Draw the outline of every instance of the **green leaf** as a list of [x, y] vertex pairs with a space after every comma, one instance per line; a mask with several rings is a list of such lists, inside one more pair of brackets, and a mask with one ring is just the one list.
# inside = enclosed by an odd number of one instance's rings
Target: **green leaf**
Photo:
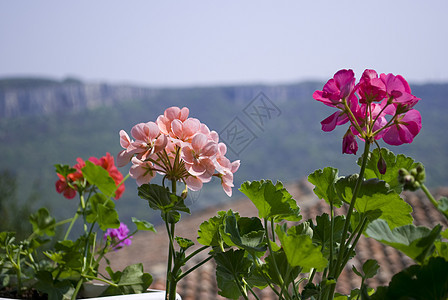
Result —
[[333, 240], [333, 245], [330, 244], [330, 235], [332, 234], [331, 225], [331, 221], [328, 214], [325, 213], [319, 216], [316, 216], [316, 225], [314, 225], [311, 219], [308, 221], [313, 231], [313, 235], [312, 237], [313, 243], [315, 243], [323, 246], [323, 252], [326, 258], [329, 258], [330, 248], [332, 245], [334, 248], [334, 253], [336, 253], [336, 241], [340, 240], [342, 236], [342, 233], [345, 221], [345, 216], [338, 216], [334, 217]]
[[[381, 148], [381, 154], [384, 159], [386, 163], [387, 167], [385, 174], [381, 174], [378, 169], [377, 164], [380, 157], [380, 153], [378, 149], [374, 149], [371, 153], [369, 153], [364, 177], [367, 179], [376, 178], [383, 180], [388, 183], [391, 189], [398, 193], [402, 192], [402, 187], [398, 180], [398, 170], [402, 168], [409, 170], [416, 167], [418, 163], [413, 161], [413, 159], [402, 154], [396, 156], [393, 152], [385, 148]], [[362, 160], [361, 157], [358, 161], [358, 165], [362, 166], [361, 165]]]
[[[411, 224], [413, 219], [410, 213], [412, 212], [412, 207], [403, 200], [397, 193], [390, 189], [386, 182], [375, 179], [369, 179], [362, 183], [355, 205], [355, 208], [358, 212], [366, 214], [370, 222], [377, 218], [385, 220], [391, 228]], [[356, 175], [351, 175], [351, 176], [340, 178], [336, 184], [336, 189], [341, 198], [346, 202], [350, 204], [358, 176]]]
[[321, 272], [327, 265], [328, 261], [322, 256], [321, 247], [313, 244], [311, 237], [305, 234], [297, 234], [297, 230], [292, 226], [286, 233], [281, 226], [276, 226], [276, 232], [287, 257], [289, 264], [294, 267], [299, 266], [309, 270], [309, 269], [314, 268]]
[[250, 218], [246, 217], [240, 217], [237, 219], [236, 215], [230, 211], [226, 216], [223, 229], [234, 245], [235, 245], [252, 253], [255, 252], [262, 252], [266, 251], [267, 246], [265, 242], [265, 233], [264, 228], [259, 218], [254, 217]]
[[317, 170], [313, 173], [308, 176], [308, 181], [316, 187], [313, 190], [316, 195], [321, 199], [323, 199], [330, 205], [332, 202], [334, 206], [338, 207], [342, 207], [342, 202], [336, 193], [335, 184], [338, 178], [338, 169], [327, 167], [322, 170]]
[[437, 207], [439, 211], [443, 213], [447, 220], [448, 220], [448, 198], [446, 197], [441, 197], [438, 201], [438, 205]]
[[15, 232], [11, 232], [3, 231], [4, 232], [0, 232], [0, 245], [2, 248], [6, 248], [6, 247], [14, 242], [16, 234]]
[[59, 264], [67, 267], [72, 269], [80, 271], [82, 266], [82, 261], [83, 253], [81, 253], [83, 249], [83, 245], [85, 244], [85, 238], [82, 237], [74, 242], [70, 240], [59, 241], [59, 242], [55, 244], [55, 248], [56, 252], [49, 256], [50, 252], [46, 255]]
[[384, 244], [391, 246], [399, 250], [411, 258], [420, 263], [422, 263], [425, 259], [434, 249], [434, 241], [439, 237], [442, 227], [439, 225], [435, 226], [432, 230], [424, 226], [407, 225], [395, 228], [392, 231], [384, 220], [375, 220], [367, 226], [366, 235], [379, 241]]
[[[271, 252], [265, 259], [265, 263], [262, 268], [272, 281], [274, 283], [278, 286], [281, 286], [281, 282], [277, 269], [285, 282], [286, 286], [293, 282], [297, 277], [302, 269], [301, 267], [296, 266], [294, 267], [289, 264], [287, 257], [284, 250], [280, 249], [281, 250], [275, 252]], [[275, 264], [274, 263], [275, 258]]]
[[258, 210], [260, 220], [261, 219], [268, 219], [273, 218], [277, 222], [282, 220], [295, 221], [301, 220], [300, 212], [300, 208], [298, 207], [296, 202], [289, 193], [283, 186], [281, 182], [279, 182], [275, 185], [269, 180], [266, 181], [262, 180], [260, 181], [246, 182], [241, 185], [240, 191], [244, 193], [254, 204]]
[[35, 286], [40, 292], [48, 294], [48, 299], [51, 300], [62, 300], [60, 299], [66, 300], [70, 299], [73, 294], [75, 290], [73, 286], [69, 280], [54, 280], [52, 274], [48, 271], [40, 271], [35, 275], [38, 280]]
[[448, 228], [446, 229], [445, 230], [441, 232], [441, 236], [446, 239], [448, 239]]
[[379, 267], [378, 263], [377, 261], [373, 259], [369, 259], [364, 263], [362, 268], [364, 273], [364, 278], [367, 279], [372, 278], [377, 274]]
[[437, 256], [443, 257], [444, 259], [448, 261], [448, 242], [436, 241], [435, 240], [434, 245], [435, 247], [437, 252]]
[[137, 230], [146, 231], [151, 231], [156, 233], [157, 232], [153, 224], [149, 223], [149, 222], [144, 220], [140, 220], [134, 217], [132, 217], [132, 222], [137, 226]]
[[378, 288], [376, 293], [372, 295], [371, 300], [386, 300], [407, 299], [430, 300], [444, 300], [448, 298], [448, 261], [447, 261], [440, 257], [432, 257], [427, 264], [421, 266], [419, 265], [414, 265], [393, 276], [393, 277], [388, 287]]
[[232, 299], [238, 299], [241, 295], [241, 293], [236, 282], [242, 283], [242, 279], [249, 276], [253, 265], [252, 261], [245, 257], [245, 250], [236, 250], [230, 249], [229, 251], [214, 254], [214, 258], [217, 265], [216, 270], [216, 277], [220, 291], [217, 293], [224, 297]]
[[73, 168], [68, 165], [65, 165], [57, 164], [53, 166], [55, 166], [56, 172], [57, 173], [65, 177], [68, 175], [77, 171], [75, 168]]
[[94, 194], [90, 199], [91, 210], [87, 217], [87, 221], [91, 223], [96, 221], [102, 230], [106, 230], [110, 228], [119, 228], [120, 224], [119, 217], [117, 212], [115, 208], [115, 203], [104, 195], [102, 194]]
[[[220, 227], [222, 227], [225, 219], [226, 213], [225, 211], [219, 211], [217, 216], [212, 217], [208, 221], [204, 221], [200, 226], [198, 232], [198, 236], [197, 241], [201, 244], [205, 246], [211, 246], [213, 247], [221, 245], [223, 242], [220, 232]], [[238, 217], [238, 213], [234, 213], [230, 210], [228, 211]]]
[[362, 269], [363, 273], [357, 270], [355, 266], [352, 267], [353, 272], [357, 275], [365, 280], [366, 279], [372, 278], [376, 275], [379, 268], [379, 266], [376, 260], [372, 259], [369, 259], [363, 264]]
[[121, 272], [113, 273], [111, 269], [108, 270], [109, 274], [112, 274], [112, 278], [119, 287], [110, 286], [103, 292], [102, 296], [116, 295], [123, 294], [132, 294], [141, 293], [145, 292], [152, 282], [153, 280], [151, 275], [143, 271], [143, 263], [139, 263], [128, 266]]
[[179, 237], [175, 237], [175, 239], [181, 249], [186, 250], [191, 247], [194, 246], [194, 242], [186, 238]]
[[29, 220], [31, 222], [33, 229], [33, 231], [40, 235], [42, 235], [46, 234], [49, 236], [53, 236], [55, 233], [55, 226], [56, 222], [54, 218], [50, 216], [50, 215], [49, 211], [45, 208], [41, 208], [35, 213], [30, 215]]
[[115, 181], [111, 178], [107, 170], [100, 166], [96, 165], [89, 161], [86, 161], [86, 165], [82, 169], [83, 175], [89, 183], [89, 184], [94, 185], [105, 195], [108, 197], [112, 197], [115, 193], [116, 187]]
[[145, 184], [138, 187], [138, 193], [139, 197], [143, 199], [148, 201], [150, 207], [155, 210], [160, 210], [162, 218], [170, 223], [177, 223], [180, 219], [180, 212], [190, 213], [190, 210], [185, 206], [183, 198], [174, 194], [170, 193], [168, 189], [163, 187], [156, 184]]

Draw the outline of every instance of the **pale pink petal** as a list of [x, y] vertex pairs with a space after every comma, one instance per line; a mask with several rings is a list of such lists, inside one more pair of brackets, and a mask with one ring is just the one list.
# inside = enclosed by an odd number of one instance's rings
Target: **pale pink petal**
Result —
[[185, 179], [187, 187], [191, 190], [194, 191], [198, 191], [202, 188], [203, 184], [203, 183], [199, 178], [192, 176], [190, 176]]
[[199, 163], [190, 164], [186, 163], [185, 166], [187, 170], [191, 175], [196, 176], [202, 175], [202, 174], [206, 172], [206, 166], [205, 166], [199, 162]]
[[130, 162], [133, 155], [133, 153], [130, 153], [125, 150], [123, 150], [119, 152], [117, 156], [117, 161], [116, 163], [117, 167], [122, 167], [126, 165]]
[[194, 135], [199, 132], [200, 126], [201, 124], [199, 120], [194, 118], [189, 118], [183, 122], [183, 134], [184, 138], [192, 137]]
[[162, 134], [155, 140], [154, 145], [154, 153], [157, 153], [161, 151], [166, 147], [168, 142], [168, 138], [163, 134]]
[[227, 151], [227, 147], [225, 143], [219, 143], [218, 146], [218, 151], [219, 155], [225, 156], [223, 155], [225, 155]]
[[204, 159], [201, 161], [201, 165], [205, 167], [205, 172], [202, 174], [197, 176], [201, 179], [203, 183], [209, 182], [211, 179], [213, 175], [215, 170], [215, 166], [213, 162], [209, 159]]
[[217, 132], [215, 131], [211, 131], [209, 137], [212, 140], [216, 143], [220, 142], [219, 141], [219, 136]]
[[165, 110], [164, 115], [166, 117], [171, 121], [178, 118], [181, 111], [180, 108], [176, 107], [170, 107]]
[[131, 141], [128, 135], [124, 130], [120, 130], [119, 134], [120, 136], [120, 145], [125, 149], [127, 149], [130, 145]]
[[182, 148], [182, 153], [181, 151], [182, 158], [185, 162], [189, 164], [193, 164], [195, 161], [194, 154], [193, 150], [189, 147], [186, 147]]
[[161, 115], [157, 118], [156, 122], [159, 128], [160, 132], [161, 132], [166, 135], [167, 135], [170, 133], [171, 127], [171, 123], [165, 116]]
[[232, 162], [231, 172], [234, 173], [239, 169], [240, 165], [240, 160], [235, 160], [237, 161]]
[[159, 128], [156, 123], [155, 123], [151, 121], [151, 122], [146, 123], [146, 126], [145, 131], [147, 139], [153, 140], [159, 136], [160, 132]]
[[133, 137], [135, 139], [139, 141], [145, 141], [146, 139], [146, 137], [147, 127], [145, 123], [138, 123], [140, 124], [136, 124], [131, 130], [131, 134]]
[[199, 132], [205, 134], [207, 136], [211, 135], [210, 134], [210, 131], [208, 127], [205, 124], [201, 123], [200, 125]]
[[210, 157], [216, 155], [216, 154], [218, 150], [218, 146], [215, 142], [211, 141], [210, 141], [206, 143], [202, 149], [201, 154], [201, 156], [205, 156]]
[[189, 109], [187, 107], [183, 107], [180, 111], [179, 118], [181, 121], [185, 121], [188, 117], [189, 113]]
[[183, 137], [183, 129], [184, 125], [183, 124], [180, 120], [176, 119], [172, 121], [171, 126], [172, 131], [176, 137], [180, 138], [181, 140]]
[[193, 138], [191, 143], [193, 150], [197, 153], [201, 153], [203, 148], [207, 144], [208, 140], [207, 136], [201, 133], [197, 133]]

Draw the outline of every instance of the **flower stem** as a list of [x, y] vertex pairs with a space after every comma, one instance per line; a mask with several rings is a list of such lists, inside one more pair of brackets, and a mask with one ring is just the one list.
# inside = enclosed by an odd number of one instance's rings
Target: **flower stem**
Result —
[[421, 188], [424, 192], [425, 194], [431, 202], [436, 209], [438, 209], [441, 214], [448, 220], [448, 214], [440, 209], [439, 208], [439, 203], [433, 196], [429, 190], [424, 183], [421, 183]]
[[[351, 216], [355, 207], [355, 203], [363, 181], [364, 173], [366, 168], [367, 162], [370, 146], [370, 142], [366, 139], [364, 150], [362, 157], [362, 162], [361, 167], [357, 181], [355, 186], [350, 204], [344, 225], [340, 242], [340, 247], [336, 263], [332, 269], [329, 273], [331, 277], [337, 281], [337, 279], [345, 266], [341, 264], [343, 262], [344, 254], [347, 249], [347, 245], [346, 240], [348, 232]], [[336, 285], [335, 283], [330, 285], [330, 291], [325, 299], [332, 299]]]

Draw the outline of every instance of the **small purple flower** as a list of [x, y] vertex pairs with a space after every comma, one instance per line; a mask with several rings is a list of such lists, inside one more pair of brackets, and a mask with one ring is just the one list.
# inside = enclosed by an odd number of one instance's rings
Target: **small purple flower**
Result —
[[120, 223], [120, 224], [119, 228], [115, 229], [107, 229], [106, 233], [104, 235], [104, 240], [107, 240], [108, 237], [110, 237], [112, 244], [114, 250], [117, 250], [125, 246], [127, 246], [131, 244], [131, 240], [132, 236], [128, 237], [129, 231], [128, 227], [124, 223]]

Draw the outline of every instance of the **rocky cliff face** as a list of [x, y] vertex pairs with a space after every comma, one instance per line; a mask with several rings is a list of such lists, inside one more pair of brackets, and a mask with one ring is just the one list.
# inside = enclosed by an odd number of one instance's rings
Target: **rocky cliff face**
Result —
[[[12, 118], [33, 115], [44, 115], [67, 111], [78, 111], [103, 106], [108, 106], [127, 101], [138, 100], [158, 100], [162, 101], [168, 97], [180, 99], [187, 96], [192, 97], [200, 90], [202, 97], [211, 98], [216, 97], [223, 98], [227, 101], [235, 103], [247, 104], [262, 91], [269, 98], [277, 103], [293, 99], [308, 98], [317, 87], [316, 83], [306, 83], [286, 85], [256, 85], [186, 88], [174, 88], [168, 89], [99, 83], [63, 82], [46, 85], [31, 86], [20, 84], [5, 86], [0, 86], [0, 118]], [[202, 101], [208, 99], [196, 99]]]
[[61, 84], [49, 86], [20, 88], [4, 88], [0, 90], [0, 118], [9, 118], [30, 115], [50, 114], [65, 111], [77, 111], [85, 109], [111, 105], [125, 101], [150, 98], [159, 92], [155, 89], [121, 85], [93, 84], [61, 83]]

